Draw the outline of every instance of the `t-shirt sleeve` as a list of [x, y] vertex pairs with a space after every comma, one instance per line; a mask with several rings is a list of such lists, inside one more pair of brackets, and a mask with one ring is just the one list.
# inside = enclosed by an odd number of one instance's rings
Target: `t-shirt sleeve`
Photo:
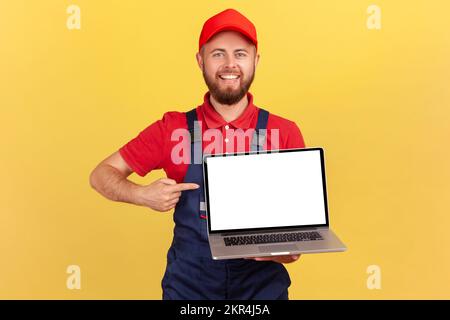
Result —
[[290, 122], [290, 127], [288, 131], [286, 142], [286, 148], [290, 149], [293, 148], [305, 148], [305, 144], [304, 139], [299, 127], [295, 122], [291, 121]]
[[161, 169], [164, 158], [166, 154], [166, 146], [168, 131], [168, 126], [169, 118], [166, 112], [161, 120], [156, 121], [143, 130], [134, 138], [120, 148], [119, 152], [125, 161], [130, 167], [135, 172], [142, 177], [151, 171], [157, 169]]

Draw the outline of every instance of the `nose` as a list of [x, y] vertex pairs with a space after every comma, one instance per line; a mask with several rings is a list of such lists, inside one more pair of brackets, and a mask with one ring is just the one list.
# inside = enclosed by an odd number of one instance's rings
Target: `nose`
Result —
[[238, 65], [237, 65], [235, 57], [232, 55], [227, 55], [226, 60], [225, 58], [225, 63], [224, 67], [226, 67], [228, 69], [238, 69]]

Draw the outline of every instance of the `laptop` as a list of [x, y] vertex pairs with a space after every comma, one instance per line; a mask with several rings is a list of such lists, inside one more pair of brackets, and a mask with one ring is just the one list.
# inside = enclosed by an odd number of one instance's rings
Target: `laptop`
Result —
[[298, 254], [346, 251], [346, 247], [329, 227], [329, 221], [323, 148], [287, 149], [272, 151], [261, 151], [204, 155], [203, 166], [208, 235], [213, 260]]

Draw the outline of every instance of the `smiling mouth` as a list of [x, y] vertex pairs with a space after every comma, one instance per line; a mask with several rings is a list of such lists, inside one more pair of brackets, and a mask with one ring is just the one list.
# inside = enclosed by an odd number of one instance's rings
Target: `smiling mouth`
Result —
[[219, 78], [223, 80], [229, 80], [227, 81], [236, 80], [240, 78], [240, 75], [230, 74], [225, 74], [223, 75], [219, 75]]

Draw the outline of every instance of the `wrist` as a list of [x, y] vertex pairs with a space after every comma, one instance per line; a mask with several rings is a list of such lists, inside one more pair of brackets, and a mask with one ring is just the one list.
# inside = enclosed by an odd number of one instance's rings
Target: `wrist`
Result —
[[143, 186], [138, 185], [133, 183], [130, 189], [130, 202], [134, 203], [136, 205], [140, 206], [144, 206], [145, 204], [144, 198], [143, 195], [143, 190], [144, 190]]

